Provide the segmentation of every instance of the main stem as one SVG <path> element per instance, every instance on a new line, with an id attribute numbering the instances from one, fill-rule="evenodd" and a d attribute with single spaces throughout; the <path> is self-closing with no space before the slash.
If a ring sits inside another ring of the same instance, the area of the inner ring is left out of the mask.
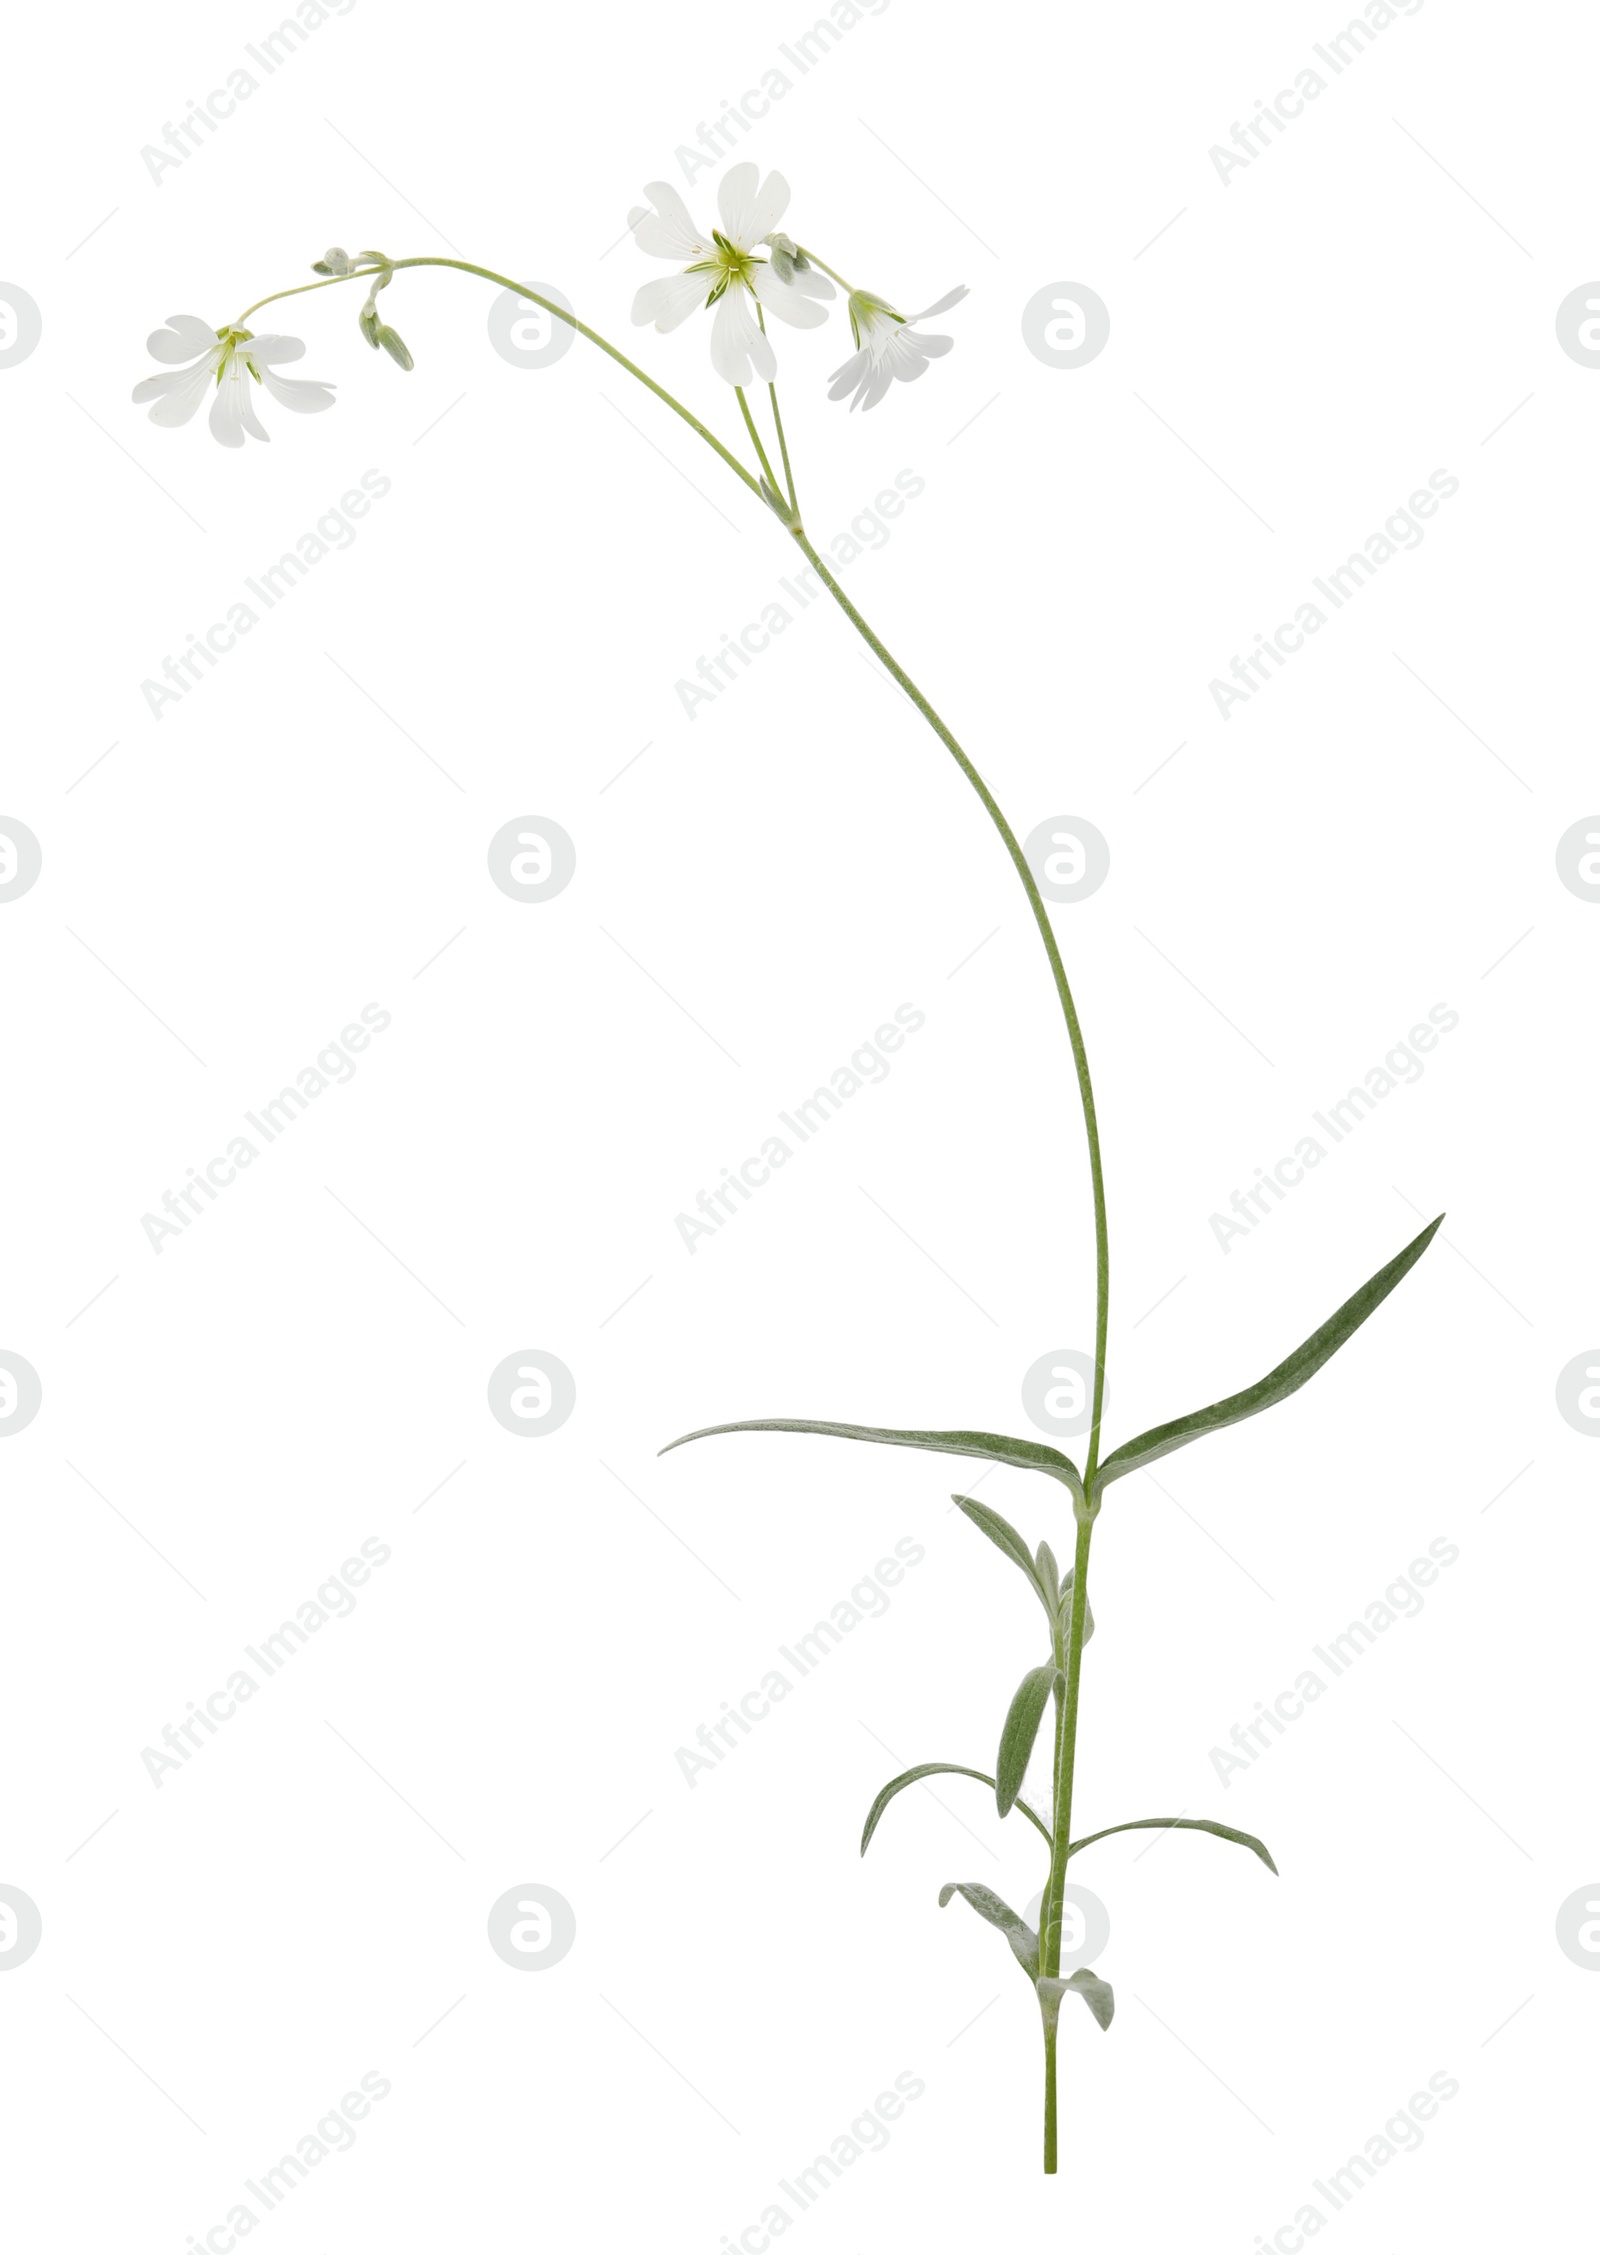
<path id="1" fill-rule="evenodd" d="M 1063 1894 L 1068 1856 L 1081 1660 L 1087 1613 L 1087 1577 L 1103 1409 L 1109 1302 L 1109 1249 L 1102 1163 L 1093 1091 L 1080 1024 L 1053 929 L 1025 854 L 991 791 L 944 721 L 853 604 L 803 530 L 775 386 L 769 387 L 787 488 L 787 511 L 741 387 L 738 401 L 780 517 L 847 618 L 939 737 L 978 796 L 1004 844 L 1022 885 L 1044 946 L 1065 1021 L 1079 1089 L 1089 1152 L 1096 1247 L 1095 1368 L 1089 1441 L 1084 1472 L 1084 1501 L 1075 1500 L 1076 1540 L 1071 1613 L 1065 1653 L 1058 1620 L 1053 1633 L 1053 1656 L 1063 1679 L 1057 1689 L 1051 1865 L 1040 1935 L 1040 1971 L 1048 1977 L 1059 1977 Z M 434 266 L 475 275 L 539 306 L 583 336 L 649 390 L 702 438 L 751 492 L 766 503 L 760 482 L 692 412 L 618 349 L 565 308 L 503 273 L 461 259 L 423 256 L 361 265 L 349 274 L 276 292 L 248 306 L 240 322 L 268 303 L 379 273 Z M 1054 2174 L 1057 2163 L 1056 2027 L 1051 2023 L 1046 2032 L 1045 2171 Z M 842 278 L 818 259 L 814 261 L 844 287 Z"/>
<path id="2" fill-rule="evenodd" d="M 1094 1098 L 1083 1036 L 1061 955 L 1044 903 L 1020 843 L 989 788 L 944 721 L 847 596 L 801 527 L 790 526 L 793 537 L 849 620 L 937 734 L 980 799 L 1003 842 L 1020 879 L 1042 939 L 1067 1028 L 1078 1083 L 1088 1144 L 1093 1200 L 1097 1274 L 1095 1360 L 1091 1424 L 1085 1483 L 1091 1483 L 1097 1466 L 1103 1403 L 1109 1298 L 1109 1253 L 1103 1173 Z"/>
<path id="3" fill-rule="evenodd" d="M 800 526 L 791 525 L 792 535 L 847 617 L 941 739 L 982 802 L 1016 868 L 1041 935 L 1067 1027 L 1080 1094 L 1089 1151 L 1096 1246 L 1096 1336 L 1091 1428 L 1085 1470 L 1085 1493 L 1091 1498 L 1098 1464 L 1109 1309 L 1109 1251 L 1103 1172 L 1093 1091 L 1081 1027 L 1053 929 L 1024 852 L 991 791 L 945 723 L 844 592 Z M 1054 1658 L 1064 1680 L 1057 1690 L 1051 1863 L 1040 1933 L 1040 1972 L 1047 1977 L 1059 1977 L 1063 1899 L 1069 1844 L 1082 1652 L 1087 1614 L 1087 1578 L 1093 1519 L 1097 1505 L 1075 1501 L 1076 1537 L 1071 1614 L 1064 1652 L 1059 1622 L 1054 1633 Z M 1048 2021 L 1045 2036 L 1044 2170 L 1051 2174 L 1057 2170 L 1057 2031 Z"/>
<path id="4" fill-rule="evenodd" d="M 1057 1687 L 1052 1824 L 1052 1858 L 1040 1931 L 1041 1974 L 1059 1978 L 1065 1874 L 1070 1848 L 1071 1811 L 1082 1654 L 1087 1618 L 1087 1578 L 1093 1520 L 1087 1506 L 1078 1514 L 1070 1621 L 1064 1654 L 1059 1622 L 1054 1637 L 1054 1656 L 1063 1680 Z M 1045 2043 L 1044 2172 L 1057 2173 L 1056 2028 L 1047 2023 Z"/>

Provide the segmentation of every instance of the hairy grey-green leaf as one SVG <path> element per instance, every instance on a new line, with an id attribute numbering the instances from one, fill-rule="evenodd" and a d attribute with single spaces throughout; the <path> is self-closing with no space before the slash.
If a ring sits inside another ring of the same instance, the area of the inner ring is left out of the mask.
<path id="1" fill-rule="evenodd" d="M 1061 1585 L 1058 1564 L 1048 1542 L 1040 1540 L 1035 1556 L 1035 1565 L 1047 1599 L 1047 1606 L 1059 1607 L 1061 1591 Z"/>
<path id="2" fill-rule="evenodd" d="M 1114 2013 L 1114 1997 L 1111 1985 L 1087 1969 L 1080 1969 L 1068 1978 L 1040 1977 L 1036 1984 L 1047 2036 L 1055 2032 L 1064 1995 L 1070 1991 L 1080 1994 L 1102 2030 L 1109 2029 Z"/>
<path id="3" fill-rule="evenodd" d="M 864 1855 L 879 1822 L 890 1801 L 909 1786 L 935 1774 L 951 1774 L 969 1777 L 993 1789 L 996 1782 L 993 1777 L 966 1766 L 939 1762 L 930 1762 L 916 1766 L 893 1779 L 879 1792 L 868 1814 L 859 1851 Z M 1053 1845 L 1050 1829 L 1027 1803 L 1018 1799 L 1015 1804 L 1042 1835 L 1048 1844 Z"/>
<path id="4" fill-rule="evenodd" d="M 1095 1482 L 1096 1503 L 1107 1484 L 1204 1435 L 1246 1419 L 1275 1405 L 1302 1387 L 1359 1328 L 1419 1260 L 1443 1221 L 1442 1214 L 1372 1277 L 1290 1355 L 1255 1385 L 1202 1409 L 1152 1429 L 1112 1451 L 1100 1469 Z"/>
<path id="5" fill-rule="evenodd" d="M 1278 1868 L 1263 1842 L 1254 1836 L 1212 1820 L 1199 1820 L 1180 1817 L 1169 1819 L 1154 1818 L 1130 1821 L 1107 1828 L 1069 1844 L 1067 1852 L 1069 1858 L 1091 1844 L 1114 1834 L 1137 1829 L 1192 1829 L 1202 1831 L 1251 1849 L 1274 1875 L 1278 1875 Z"/>
<path id="6" fill-rule="evenodd" d="M 1058 1610 L 1063 1624 L 1070 1626 L 1074 1573 L 1075 1569 L 1069 1567 L 1062 1583 Z M 1085 1597 L 1084 1646 L 1092 1637 L 1096 1629 L 1091 1602 Z"/>
<path id="7" fill-rule="evenodd" d="M 1023 1538 L 999 1513 L 969 1497 L 954 1495 L 951 1499 L 979 1529 L 1021 1569 L 1053 1623 L 1054 1617 L 1044 1583 Z"/>
<path id="8" fill-rule="evenodd" d="M 981 1458 L 1017 1468 L 1039 1470 L 1060 1481 L 1077 1497 L 1082 1495 L 1081 1477 L 1071 1459 L 1048 1445 L 987 1432 L 960 1430 L 884 1429 L 844 1423 L 786 1418 L 765 1418 L 739 1421 L 696 1430 L 666 1445 L 661 1454 L 701 1438 L 740 1432 L 787 1432 L 818 1435 Z"/>
<path id="9" fill-rule="evenodd" d="M 1038 1936 L 1019 1915 L 990 1889 L 978 1883 L 957 1883 L 943 1885 L 939 1897 L 940 1908 L 945 1907 L 953 1895 L 959 1894 L 988 1922 L 1004 1933 L 1013 1953 L 1030 1979 L 1036 1982 L 1038 1978 Z"/>
<path id="10" fill-rule="evenodd" d="M 1027 1672 L 1014 1695 L 1002 1729 L 997 1759 L 996 1800 L 1000 1817 L 1008 1815 L 1021 1790 L 1044 1710 L 1056 1685 L 1061 1679 L 1052 1661 Z"/>

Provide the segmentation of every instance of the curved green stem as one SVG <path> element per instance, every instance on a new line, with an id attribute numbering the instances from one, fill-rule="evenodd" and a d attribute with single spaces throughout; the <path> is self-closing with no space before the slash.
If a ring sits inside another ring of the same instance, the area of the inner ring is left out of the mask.
<path id="1" fill-rule="evenodd" d="M 769 384 L 770 403 L 784 469 L 790 509 L 798 514 L 798 498 L 779 406 L 776 382 Z"/>
<path id="2" fill-rule="evenodd" d="M 1090 1437 L 1085 1484 L 1087 1489 L 1097 1469 L 1103 1402 L 1109 1304 L 1109 1249 L 1103 1174 L 1094 1098 L 1084 1041 L 1061 955 L 1042 897 L 1021 846 L 989 788 L 945 723 L 847 596 L 800 526 L 791 526 L 792 535 L 851 623 L 938 735 L 977 794 L 1001 838 L 1019 876 L 1044 945 L 1066 1025 L 1076 1073 L 1089 1150 L 1097 1266 L 1095 1364 Z"/>
<path id="3" fill-rule="evenodd" d="M 812 250 L 797 244 L 796 248 L 802 256 L 824 273 L 849 295 L 853 294 L 852 287 L 847 281 Z"/>
<path id="4" fill-rule="evenodd" d="M 1083 1503 L 1078 1503 L 1073 1598 L 1064 1652 L 1059 1619 L 1053 1631 L 1054 1655 L 1065 1679 L 1057 1694 L 1052 1819 L 1048 1831 L 1029 1810 L 1030 1818 L 1051 1844 L 1051 1865 L 1040 1929 L 1040 1972 L 1058 1978 L 1066 1862 L 1068 1853 L 1081 1665 L 1087 1614 L 1087 1577 L 1092 1526 L 1098 1507 L 1092 1491 L 1099 1461 L 1109 1309 L 1109 1252 L 1104 1183 L 1096 1111 L 1084 1041 L 1063 962 L 1044 903 L 1020 843 L 984 780 L 946 724 L 851 601 L 799 524 L 796 489 L 774 383 L 769 388 L 787 489 L 790 532 L 841 610 L 938 736 L 985 807 L 1017 872 L 1044 946 L 1068 1033 L 1081 1102 L 1089 1153 L 1096 1248 L 1095 1374 Z M 513 278 L 463 259 L 427 256 L 371 264 L 267 296 L 248 307 L 239 324 L 266 304 L 376 273 L 434 267 L 472 274 L 535 304 L 582 336 L 639 381 L 703 439 L 757 498 L 766 501 L 759 481 L 690 410 L 607 340 L 564 308 Z M 1045 2170 L 1053 2174 L 1057 2164 L 1056 2030 L 1046 2032 Z M 779 488 L 742 387 L 735 387 L 744 421 L 774 497 Z M 848 294 L 849 285 L 824 261 L 806 254 Z"/>
<path id="5" fill-rule="evenodd" d="M 744 389 L 735 385 L 735 390 L 743 418 L 763 472 L 774 494 L 780 491 L 779 482 L 773 470 L 750 410 Z"/>
<path id="6" fill-rule="evenodd" d="M 1085 1477 L 1086 1500 L 1076 1508 L 1076 1544 L 1070 1624 L 1064 1652 L 1059 1619 L 1054 1630 L 1054 1657 L 1065 1678 L 1056 1700 L 1051 1864 L 1040 1930 L 1040 1971 L 1048 1977 L 1059 1977 L 1065 1876 L 1071 1835 L 1071 1810 L 1082 1656 L 1087 1617 L 1087 1579 L 1093 1520 L 1097 1510 L 1092 1485 L 1098 1465 L 1109 1310 L 1109 1251 L 1103 1172 L 1091 1079 L 1080 1025 L 1056 939 L 1026 856 L 986 783 L 943 721 L 843 591 L 800 526 L 789 528 L 813 567 L 859 633 L 938 735 L 983 803 L 1018 873 L 1043 941 L 1067 1027 L 1077 1077 L 1089 1150 L 1096 1245 L 1096 1338 L 1091 1430 Z M 1057 2170 L 1057 2033 L 1047 2026 L 1045 2037 L 1044 2169 L 1049 2174 Z"/>
<path id="7" fill-rule="evenodd" d="M 464 272 L 490 282 L 541 308 L 589 341 L 654 394 L 703 439 L 758 499 L 763 499 L 759 481 L 693 413 L 609 341 L 570 312 L 512 277 L 462 259 L 420 255 L 355 269 L 349 276 L 340 276 L 274 293 L 248 307 L 240 322 L 266 304 L 341 282 L 358 279 L 386 269 L 392 273 L 417 268 L 432 267 Z"/>
<path id="8" fill-rule="evenodd" d="M 382 272 L 381 265 L 374 264 L 355 268 L 346 274 L 330 276 L 310 284 L 302 284 L 269 294 L 246 308 L 234 325 L 241 326 L 251 315 L 266 305 L 294 296 L 335 286 Z"/>

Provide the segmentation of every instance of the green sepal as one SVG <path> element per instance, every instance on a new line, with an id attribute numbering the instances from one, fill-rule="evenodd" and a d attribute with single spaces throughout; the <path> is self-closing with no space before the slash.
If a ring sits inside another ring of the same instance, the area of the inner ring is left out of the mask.
<path id="1" fill-rule="evenodd" d="M 382 325 L 377 328 L 376 342 L 383 348 L 402 370 L 411 371 L 415 364 L 409 349 L 396 331 L 390 325 Z"/>

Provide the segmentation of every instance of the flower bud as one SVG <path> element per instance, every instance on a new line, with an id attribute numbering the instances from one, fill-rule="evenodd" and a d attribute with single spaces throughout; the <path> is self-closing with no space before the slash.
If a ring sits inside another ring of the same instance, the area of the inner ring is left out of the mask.
<path id="1" fill-rule="evenodd" d="M 399 334 L 391 326 L 383 325 L 378 327 L 375 341 L 386 351 L 402 370 L 409 371 L 414 367 L 413 357 Z"/>

